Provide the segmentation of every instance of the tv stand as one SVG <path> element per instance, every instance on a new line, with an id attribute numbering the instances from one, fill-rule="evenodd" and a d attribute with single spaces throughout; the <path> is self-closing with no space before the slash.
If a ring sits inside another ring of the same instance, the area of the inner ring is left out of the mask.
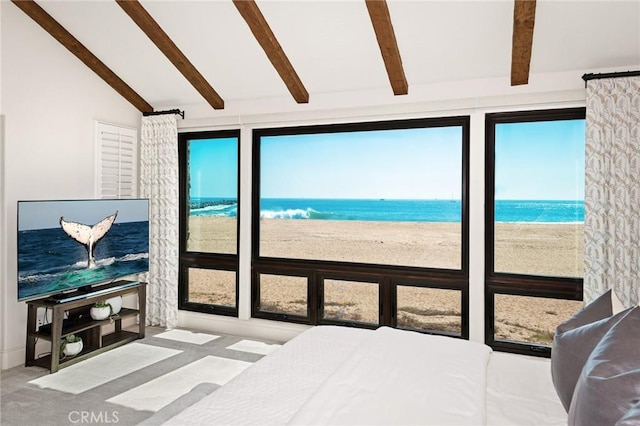
<path id="1" fill-rule="evenodd" d="M 96 287 L 89 286 L 81 287 L 71 292 L 57 294 L 49 297 L 48 300 L 54 303 L 62 303 L 85 298 L 96 295 L 102 295 L 109 294 L 116 290 L 134 286 L 139 283 L 136 281 L 117 281 Z"/>
<path id="2" fill-rule="evenodd" d="M 145 336 L 146 304 L 146 283 L 121 281 L 80 296 L 76 295 L 63 299 L 53 299 L 49 298 L 27 301 L 28 309 L 25 366 L 37 365 L 49 369 L 52 374 L 60 369 Z M 138 309 L 123 308 L 114 319 L 94 320 L 90 317 L 89 310 L 96 302 L 129 294 L 138 294 Z M 83 350 L 76 356 L 60 360 L 60 344 L 63 338 L 71 334 L 79 335 L 83 341 Z M 38 308 L 50 309 L 52 313 L 52 320 L 49 327 L 37 328 L 37 312 Z M 45 340 L 51 342 L 51 354 L 39 358 L 35 358 L 35 346 L 38 339 Z M 139 326 L 137 332 L 122 330 L 122 319 L 135 317 L 138 316 Z M 113 322 L 115 328 L 114 332 L 102 335 L 102 326 Z M 66 312 L 69 318 L 64 318 Z"/>

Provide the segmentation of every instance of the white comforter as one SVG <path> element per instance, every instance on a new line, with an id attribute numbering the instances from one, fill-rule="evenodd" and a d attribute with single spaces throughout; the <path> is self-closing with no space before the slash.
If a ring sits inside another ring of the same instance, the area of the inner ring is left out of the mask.
<path id="1" fill-rule="evenodd" d="M 342 364 L 301 407 L 289 423 L 299 425 L 359 425 L 485 425 L 486 370 L 491 349 L 485 345 L 448 337 L 424 335 L 385 327 L 381 327 L 367 337 L 345 360 Z"/>
<path id="2" fill-rule="evenodd" d="M 336 424 L 391 424 L 480 425 L 485 423 L 486 372 L 490 349 L 485 345 L 460 339 L 426 335 L 383 327 L 375 331 L 342 327 L 321 326 L 310 329 L 258 362 L 227 384 L 171 419 L 165 424 L 178 425 L 233 425 Z"/>
<path id="3" fill-rule="evenodd" d="M 172 418 L 166 424 L 185 425 L 385 424 L 402 425 L 416 424 L 431 425 L 463 424 L 497 426 L 559 426 L 567 424 L 567 416 L 556 394 L 551 381 L 549 360 L 518 355 L 492 352 L 486 345 L 459 339 L 432 336 L 384 328 L 375 331 L 333 326 L 318 326 L 310 329 L 259 361 L 222 387 Z"/>
<path id="4" fill-rule="evenodd" d="M 323 326 L 309 329 L 259 361 L 219 389 L 186 409 L 164 424 L 171 425 L 286 425 L 304 403 L 361 343 L 372 332 L 368 330 L 343 327 Z"/>

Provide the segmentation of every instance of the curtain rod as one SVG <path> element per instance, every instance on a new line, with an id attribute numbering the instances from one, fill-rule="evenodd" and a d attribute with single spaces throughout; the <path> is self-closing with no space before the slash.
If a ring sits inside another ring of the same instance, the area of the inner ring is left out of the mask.
<path id="1" fill-rule="evenodd" d="M 597 79 L 611 78 L 622 77 L 629 77 L 640 76 L 640 71 L 626 71 L 624 72 L 598 73 L 587 73 L 582 76 L 582 78 L 585 82 L 585 86 L 586 88 L 587 81 Z"/>
<path id="2" fill-rule="evenodd" d="M 180 115 L 183 120 L 185 116 L 185 112 L 178 109 L 172 109 L 170 110 L 161 111 L 143 112 L 143 116 L 150 116 L 161 115 L 172 114 L 176 114 Z"/>

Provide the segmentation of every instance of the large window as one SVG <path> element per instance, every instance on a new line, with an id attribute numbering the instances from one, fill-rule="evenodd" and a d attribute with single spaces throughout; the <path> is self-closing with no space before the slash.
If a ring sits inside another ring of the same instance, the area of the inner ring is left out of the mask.
<path id="1" fill-rule="evenodd" d="M 486 341 L 494 347 L 512 351 L 548 354 L 556 326 L 581 308 L 583 256 L 585 116 L 584 108 L 495 114 L 487 114 L 486 167 L 486 252 L 487 320 Z"/>
<path id="2" fill-rule="evenodd" d="M 451 126 L 345 132 L 261 136 L 260 141 L 260 256 L 456 269 L 462 269 L 462 126 Z"/>
<path id="3" fill-rule="evenodd" d="M 181 133 L 179 137 L 180 177 L 180 252 L 179 305 L 180 309 L 232 315 L 237 315 L 238 231 L 239 132 L 235 131 L 215 132 Z"/>
<path id="4" fill-rule="evenodd" d="M 449 118 L 258 130 L 254 131 L 253 236 L 253 316 L 309 323 L 346 323 L 367 327 L 388 325 L 468 336 L 468 315 L 465 301 L 468 287 L 468 221 L 466 196 L 468 184 L 468 117 Z M 443 314 L 455 317 L 443 320 Z M 409 278 L 412 285 L 402 285 Z"/>

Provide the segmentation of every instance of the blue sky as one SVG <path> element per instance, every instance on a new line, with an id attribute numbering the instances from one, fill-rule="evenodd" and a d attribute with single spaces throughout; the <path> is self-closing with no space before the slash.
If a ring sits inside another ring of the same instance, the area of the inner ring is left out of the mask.
<path id="1" fill-rule="evenodd" d="M 237 184 L 238 174 L 238 138 L 217 138 L 215 139 L 205 139 L 191 140 L 189 144 L 190 154 L 190 197 L 195 198 L 215 197 L 230 198 L 237 198 L 238 188 Z"/>
<path id="2" fill-rule="evenodd" d="M 432 128 L 263 137 L 261 143 L 261 198 L 441 199 L 460 199 L 461 183 L 461 127 L 439 127 Z M 528 123 L 502 124 L 496 125 L 496 199 L 579 200 L 584 199 L 584 119 Z M 191 198 L 210 197 L 235 198 L 237 194 L 237 138 L 207 140 L 191 140 L 190 145 Z"/>
<path id="3" fill-rule="evenodd" d="M 584 173 L 585 120 L 563 120 L 553 121 L 496 125 L 495 187 L 496 199 L 561 200 L 584 200 Z"/>
<path id="4" fill-rule="evenodd" d="M 462 128 L 454 127 L 304 135 L 263 137 L 261 144 L 261 198 L 314 198 L 393 199 L 459 199 L 461 188 L 461 140 Z"/>
<path id="5" fill-rule="evenodd" d="M 18 205 L 18 224 L 19 230 L 38 229 L 50 229 L 60 227 L 59 221 L 62 216 L 68 221 L 77 222 L 89 225 L 93 225 L 117 211 L 116 223 L 147 221 L 149 213 L 148 199 L 125 199 L 117 200 L 93 199 L 91 200 L 47 201 L 20 201 Z"/>

